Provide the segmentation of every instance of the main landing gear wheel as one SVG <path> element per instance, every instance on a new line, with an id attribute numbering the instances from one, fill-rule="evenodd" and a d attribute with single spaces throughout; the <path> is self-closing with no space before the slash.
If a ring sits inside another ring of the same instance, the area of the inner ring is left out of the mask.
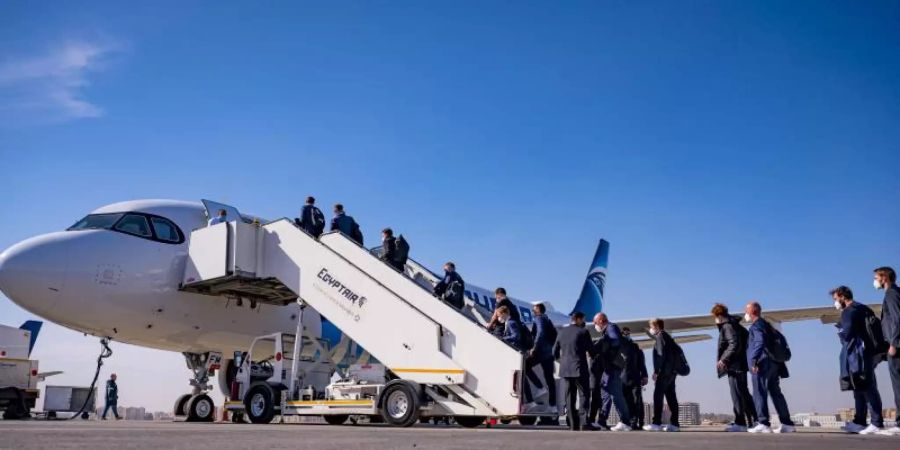
<path id="1" fill-rule="evenodd" d="M 456 423 L 463 427 L 468 428 L 474 428 L 479 426 L 484 423 L 486 417 L 480 416 L 457 416 L 454 418 Z"/>
<path id="2" fill-rule="evenodd" d="M 188 402 L 192 396 L 191 394 L 184 394 L 177 399 L 174 406 L 173 411 L 173 415 L 177 417 L 185 416 L 187 415 L 187 411 L 186 407 Z"/>
<path id="3" fill-rule="evenodd" d="M 210 422 L 214 421 L 215 410 L 213 400 L 206 394 L 198 394 L 189 399 L 186 405 L 187 421 L 192 422 Z"/>
<path id="4" fill-rule="evenodd" d="M 418 394 L 415 388 L 408 384 L 400 382 L 388 386 L 383 393 L 382 414 L 386 422 L 391 425 L 405 427 L 411 426 L 418 421 L 420 404 Z"/>
<path id="5" fill-rule="evenodd" d="M 324 420 L 330 425 L 341 425 L 345 423 L 349 417 L 349 415 L 324 415 Z"/>
<path id="6" fill-rule="evenodd" d="M 251 387 L 247 393 L 244 401 L 246 414 L 251 423 L 258 424 L 270 423 L 275 415 L 275 407 L 274 402 L 275 394 L 272 388 L 265 384 L 258 384 Z"/>

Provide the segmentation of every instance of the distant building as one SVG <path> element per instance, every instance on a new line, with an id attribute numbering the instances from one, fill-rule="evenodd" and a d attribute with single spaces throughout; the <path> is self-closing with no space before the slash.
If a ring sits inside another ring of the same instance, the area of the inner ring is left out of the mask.
<path id="1" fill-rule="evenodd" d="M 815 412 L 809 413 L 799 413 L 791 415 L 791 419 L 796 425 L 806 427 L 836 428 L 840 428 L 845 425 L 846 421 L 842 420 L 840 411 L 838 414 L 819 414 Z"/>
<path id="2" fill-rule="evenodd" d="M 839 408 L 837 412 L 839 419 L 844 422 L 850 422 L 853 420 L 855 413 L 855 408 Z M 885 421 L 895 421 L 897 416 L 897 412 L 896 408 L 884 408 L 882 412 Z"/>
<path id="3" fill-rule="evenodd" d="M 700 425 L 701 421 L 700 408 L 698 403 L 694 402 L 679 403 L 679 421 L 681 425 Z M 649 424 L 652 419 L 652 407 L 649 403 L 644 403 L 644 407 L 642 412 L 644 415 L 644 422 Z M 618 412 L 614 406 L 610 410 L 610 415 L 608 419 L 608 424 L 613 425 L 619 422 L 620 418 Z M 662 416 L 662 423 L 666 424 L 670 423 L 670 413 L 667 406 L 664 406 Z"/>
<path id="4" fill-rule="evenodd" d="M 125 420 L 145 420 L 146 411 L 144 407 L 126 407 L 124 416 Z"/>

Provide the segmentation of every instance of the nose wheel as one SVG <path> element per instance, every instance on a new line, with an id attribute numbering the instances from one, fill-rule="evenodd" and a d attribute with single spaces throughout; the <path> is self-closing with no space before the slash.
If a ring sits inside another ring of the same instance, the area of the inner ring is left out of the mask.
<path id="1" fill-rule="evenodd" d="M 208 385 L 210 375 L 220 368 L 221 354 L 217 353 L 183 353 L 188 368 L 192 371 L 194 376 L 189 383 L 195 388 L 193 393 L 180 396 L 176 401 L 173 410 L 173 415 L 178 419 L 190 422 L 211 422 L 215 420 L 215 405 L 210 396 L 205 393 L 212 387 Z"/>

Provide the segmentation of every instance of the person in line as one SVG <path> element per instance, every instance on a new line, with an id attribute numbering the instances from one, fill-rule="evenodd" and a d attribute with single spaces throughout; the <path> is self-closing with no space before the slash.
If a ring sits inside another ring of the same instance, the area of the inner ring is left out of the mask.
<path id="1" fill-rule="evenodd" d="M 453 262 L 446 262 L 443 267 L 445 273 L 443 278 L 434 286 L 433 293 L 440 299 L 456 308 L 461 310 L 465 306 L 464 298 L 465 282 L 457 272 Z"/>
<path id="2" fill-rule="evenodd" d="M 217 215 L 208 221 L 208 226 L 210 226 L 225 222 L 227 222 L 227 211 L 224 209 L 219 209 Z"/>
<path id="3" fill-rule="evenodd" d="M 538 389 L 534 396 L 544 395 L 545 387 L 541 380 L 534 371 L 534 366 L 540 366 L 543 378 L 547 385 L 546 390 L 549 397 L 549 406 L 551 410 L 556 411 L 556 384 L 554 376 L 554 369 L 553 348 L 557 335 L 556 328 L 546 314 L 546 306 L 542 303 L 537 303 L 532 307 L 533 323 L 531 331 L 533 346 L 528 352 L 525 361 L 525 372 L 528 382 L 524 383 L 524 394 L 526 403 L 531 403 L 534 399 L 531 390 L 531 384 Z M 542 422 L 546 422 L 542 417 Z"/>
<path id="4" fill-rule="evenodd" d="M 116 381 L 117 377 L 116 373 L 112 373 L 106 383 L 105 396 L 105 407 L 101 419 L 103 420 L 107 420 L 107 414 L 111 409 L 116 420 L 120 420 L 121 418 L 118 414 L 117 410 L 118 390 Z"/>
<path id="5" fill-rule="evenodd" d="M 623 394 L 630 413 L 631 419 L 629 425 L 634 430 L 640 430 L 644 425 L 644 409 L 642 391 L 644 386 L 648 385 L 648 375 L 644 353 L 637 343 L 632 340 L 630 327 L 622 327 L 622 353 L 625 359 L 625 367 L 622 373 Z"/>
<path id="6" fill-rule="evenodd" d="M 393 234 L 392 228 L 386 228 L 382 230 L 382 249 L 381 260 L 388 264 L 396 270 L 403 272 L 404 266 L 399 263 L 398 256 L 397 241 Z"/>
<path id="7" fill-rule="evenodd" d="M 727 375 L 730 393 L 732 400 L 735 419 L 733 423 L 725 428 L 725 432 L 745 432 L 756 423 L 755 407 L 748 387 L 747 374 L 748 370 L 746 352 L 749 333 L 741 324 L 739 320 L 729 314 L 728 308 L 724 304 L 716 303 L 710 310 L 719 331 L 716 367 L 719 379 Z"/>
<path id="8" fill-rule="evenodd" d="M 854 301 L 852 292 L 847 286 L 840 286 L 830 291 L 835 308 L 841 312 L 840 321 L 836 325 L 842 346 L 840 357 L 842 378 L 841 383 L 842 390 L 852 390 L 855 403 L 855 412 L 854 419 L 842 428 L 845 432 L 867 435 L 883 431 L 882 401 L 877 386 L 874 370 L 876 350 L 869 341 L 866 329 L 866 318 L 875 314 L 866 306 Z M 867 405 L 870 410 L 871 424 L 866 424 L 866 415 Z"/>
<path id="9" fill-rule="evenodd" d="M 775 332 L 771 325 L 761 317 L 761 307 L 759 303 L 752 301 L 745 306 L 745 321 L 750 323 L 747 354 L 747 362 L 752 375 L 753 399 L 758 419 L 758 425 L 747 430 L 752 433 L 787 433 L 796 432 L 794 424 L 791 420 L 787 403 L 780 386 L 780 379 L 788 376 L 787 368 L 785 363 L 776 361 L 769 354 L 768 350 L 775 338 Z M 781 428 L 772 431 L 767 402 L 770 395 L 781 423 Z"/>
<path id="10" fill-rule="evenodd" d="M 656 318 L 649 321 L 649 334 L 656 339 L 653 351 L 653 373 L 652 377 L 654 381 L 653 404 L 653 415 L 651 424 L 645 426 L 644 431 L 663 431 L 676 432 L 680 431 L 678 416 L 678 403 L 675 384 L 677 376 L 676 366 L 679 355 L 678 346 L 670 334 L 665 331 L 665 325 L 662 319 Z M 665 427 L 662 426 L 663 400 L 667 402 L 670 413 L 670 424 Z"/>
<path id="11" fill-rule="evenodd" d="M 363 245 L 363 237 L 359 226 L 352 216 L 347 215 L 342 204 L 339 203 L 334 205 L 334 209 L 333 210 L 334 216 L 331 222 L 330 231 L 339 231 L 360 245 Z"/>
<path id="12" fill-rule="evenodd" d="M 309 234 L 317 238 L 324 232 L 325 224 L 325 220 L 324 215 L 320 209 L 315 206 L 315 198 L 311 196 L 308 196 L 304 205 L 301 210 L 300 217 L 295 220 L 295 224 Z"/>
<path id="13" fill-rule="evenodd" d="M 518 350 L 524 352 L 526 349 L 522 346 L 523 340 L 522 335 L 523 331 L 521 322 L 512 317 L 509 308 L 505 306 L 498 307 L 498 320 L 503 327 L 502 340 Z"/>
<path id="14" fill-rule="evenodd" d="M 506 290 L 502 287 L 495 288 L 495 294 L 496 302 L 494 312 L 488 326 L 489 331 L 496 336 L 501 337 L 503 328 L 499 326 L 498 315 L 498 311 L 501 306 L 505 306 L 509 309 L 511 316 L 521 324 L 521 316 L 517 306 L 507 297 Z"/>
<path id="15" fill-rule="evenodd" d="M 567 413 L 569 429 L 573 431 L 594 429 L 587 422 L 588 396 L 589 386 L 587 357 L 592 345 L 590 334 L 585 328 L 584 314 L 580 312 L 574 312 L 571 316 L 571 321 L 569 325 L 560 329 L 553 350 L 554 358 L 559 361 L 559 376 L 564 382 L 567 401 Z"/>
<path id="16" fill-rule="evenodd" d="M 596 314 L 593 319 L 593 325 L 599 337 L 593 345 L 593 354 L 595 359 L 601 360 L 599 377 L 592 372 L 593 378 L 589 418 L 592 420 L 597 417 L 597 421 L 594 426 L 601 429 L 616 431 L 632 431 L 630 411 L 623 393 L 622 382 L 622 372 L 625 367 L 625 360 L 621 350 L 622 346 L 621 330 L 616 324 L 609 322 L 607 315 L 601 312 Z M 607 421 L 614 402 L 621 421 L 611 428 L 607 427 Z M 599 412 L 599 418 L 595 415 Z"/>
<path id="17" fill-rule="evenodd" d="M 886 358 L 894 396 L 895 407 L 900 409 L 900 291 L 896 283 L 896 272 L 890 267 L 885 266 L 874 269 L 873 282 L 875 289 L 885 290 L 881 314 L 881 321 L 883 338 L 887 341 L 888 347 Z M 879 434 L 900 436 L 900 415 L 893 427 L 886 428 Z"/>

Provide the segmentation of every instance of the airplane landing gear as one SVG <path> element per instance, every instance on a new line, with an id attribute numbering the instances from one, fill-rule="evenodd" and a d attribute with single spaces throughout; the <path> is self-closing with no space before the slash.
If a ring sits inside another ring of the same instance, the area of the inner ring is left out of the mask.
<path id="1" fill-rule="evenodd" d="M 176 400 L 173 412 L 177 419 L 181 419 L 190 422 L 212 422 L 215 418 L 215 406 L 210 396 L 205 393 L 212 388 L 208 383 L 210 375 L 220 368 L 222 356 L 219 352 L 197 353 L 183 352 L 186 364 L 193 374 L 190 384 L 193 388 L 193 393 L 183 395 Z"/>

